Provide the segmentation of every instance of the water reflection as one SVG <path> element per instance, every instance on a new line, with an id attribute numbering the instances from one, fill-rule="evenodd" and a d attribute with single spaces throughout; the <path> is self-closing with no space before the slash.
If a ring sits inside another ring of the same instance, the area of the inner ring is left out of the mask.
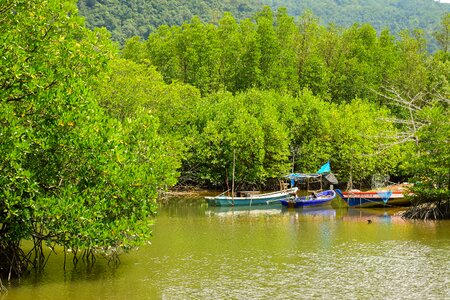
<path id="1" fill-rule="evenodd" d="M 250 216 L 273 215 L 280 214 L 280 207 L 272 205 L 261 205 L 259 206 L 251 206 L 221 207 L 209 207 L 205 210 L 205 214 L 211 217 L 218 216 L 216 217 L 221 217 L 244 216 L 242 215 Z"/>
<path id="2" fill-rule="evenodd" d="M 385 223 L 394 222 L 401 223 L 406 221 L 399 216 L 400 209 L 392 209 L 387 208 L 373 209 L 343 208 L 334 208 L 330 206 L 295 208 L 289 208 L 279 205 L 260 205 L 258 206 L 217 207 L 209 206 L 205 207 L 205 214 L 209 217 L 227 217 L 244 216 L 255 217 L 265 215 L 273 215 L 288 216 L 293 219 L 299 220 L 305 218 L 322 220 L 325 219 L 342 220 L 354 222 L 366 222 L 370 223 L 374 222 Z"/>

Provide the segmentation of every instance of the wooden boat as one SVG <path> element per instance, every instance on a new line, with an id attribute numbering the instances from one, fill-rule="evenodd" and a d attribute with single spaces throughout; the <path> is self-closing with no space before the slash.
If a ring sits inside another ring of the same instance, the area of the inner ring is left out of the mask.
<path id="1" fill-rule="evenodd" d="M 329 204 L 333 198 L 335 198 L 336 194 L 334 190 L 325 190 L 308 196 L 298 197 L 294 197 L 287 199 L 279 200 L 283 206 L 296 208 L 300 207 L 323 206 Z"/>
<path id="2" fill-rule="evenodd" d="M 350 190 L 346 192 L 336 189 L 336 193 L 342 198 L 349 207 L 381 207 L 404 206 L 408 206 L 412 203 L 405 197 L 405 195 L 407 184 L 402 184 L 398 185 L 395 185 L 381 189 L 365 191 L 355 190 Z"/>
<path id="3" fill-rule="evenodd" d="M 214 197 L 205 197 L 205 198 L 209 206 L 241 206 L 264 205 L 272 204 L 276 203 L 279 204 L 279 201 L 294 196 L 298 189 L 297 187 L 291 188 L 275 192 L 257 194 L 250 192 L 241 192 L 241 196 L 230 196 L 222 194 Z"/>

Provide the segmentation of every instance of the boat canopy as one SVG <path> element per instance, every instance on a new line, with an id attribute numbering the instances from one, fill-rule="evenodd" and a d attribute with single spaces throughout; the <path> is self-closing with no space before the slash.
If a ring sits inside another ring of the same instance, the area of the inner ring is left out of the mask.
<path id="1" fill-rule="evenodd" d="M 322 176 L 321 174 L 317 174 L 316 172 L 315 174 L 309 173 L 311 174 L 305 173 L 292 173 L 286 176 L 286 179 L 287 177 L 290 181 L 290 183 L 291 187 L 295 186 L 295 182 L 297 181 L 302 182 L 306 182 L 311 179 L 314 179 L 319 180 Z"/>
<path id="2" fill-rule="evenodd" d="M 313 173 L 309 173 L 311 174 L 305 173 L 292 173 L 290 174 L 285 177 L 291 180 L 300 181 L 304 179 L 316 178 L 320 178 L 322 175 L 323 174 Z"/>

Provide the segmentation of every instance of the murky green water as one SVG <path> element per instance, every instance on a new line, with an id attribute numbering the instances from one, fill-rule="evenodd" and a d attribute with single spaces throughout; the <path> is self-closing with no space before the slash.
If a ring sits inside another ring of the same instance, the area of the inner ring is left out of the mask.
<path id="1" fill-rule="evenodd" d="M 80 263 L 75 269 L 71 266 L 64 271 L 62 267 L 63 255 L 52 256 L 44 275 L 38 278 L 32 276 L 10 286 L 8 294 L 1 299 L 225 299 L 450 299 L 450 222 L 411 222 L 393 216 L 394 210 L 327 209 L 286 210 L 276 206 L 253 209 L 236 209 L 210 208 L 201 200 L 189 199 L 161 208 L 154 232 L 155 236 L 151 245 L 121 257 L 121 266 L 116 269 L 111 267 L 103 260 L 99 259 L 92 269 Z"/>

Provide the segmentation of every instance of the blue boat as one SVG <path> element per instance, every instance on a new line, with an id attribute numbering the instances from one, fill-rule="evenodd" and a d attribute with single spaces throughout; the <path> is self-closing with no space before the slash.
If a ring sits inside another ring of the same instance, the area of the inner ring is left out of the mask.
<path id="1" fill-rule="evenodd" d="M 258 205 L 279 204 L 279 201 L 284 199 L 291 198 L 295 195 L 298 189 L 297 187 L 291 188 L 275 192 L 266 193 L 258 194 L 247 192 L 248 193 L 242 192 L 244 196 L 236 196 L 220 195 L 213 197 L 205 197 L 205 198 L 209 206 L 249 206 Z"/>
<path id="2" fill-rule="evenodd" d="M 410 200 L 404 195 L 409 193 L 406 188 L 411 185 L 406 183 L 404 184 L 399 184 L 390 186 L 383 189 L 364 191 L 357 190 L 343 191 L 336 189 L 336 191 L 340 198 L 345 201 L 346 205 L 349 207 L 365 208 L 378 207 L 405 206 L 411 205 Z"/>
<path id="3" fill-rule="evenodd" d="M 294 197 L 287 199 L 279 200 L 283 206 L 295 208 L 302 207 L 318 206 L 322 206 L 330 204 L 331 200 L 335 198 L 336 194 L 334 190 L 325 190 L 308 196 Z"/>

